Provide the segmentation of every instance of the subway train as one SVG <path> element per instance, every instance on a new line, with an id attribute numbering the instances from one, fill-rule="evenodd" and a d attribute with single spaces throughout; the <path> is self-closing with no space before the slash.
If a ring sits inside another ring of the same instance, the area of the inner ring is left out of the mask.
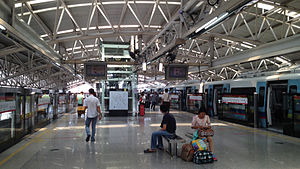
<path id="1" fill-rule="evenodd" d="M 25 135 L 30 133 L 49 124 L 52 120 L 62 116 L 62 114 L 68 111 L 68 103 L 70 100 L 71 96 L 62 92 L 56 92 L 47 90 L 35 89 L 16 88 L 4 87 L 0 87 L 0 152 L 1 152 L 12 145 L 20 141 Z"/>
<path id="2" fill-rule="evenodd" d="M 252 126 L 256 123 L 258 127 L 289 135 L 300 137 L 300 67 L 291 67 L 289 68 L 272 72 L 264 72 L 253 74 L 244 75 L 238 79 L 200 83 L 190 82 L 184 82 L 186 83 L 167 87 L 173 95 L 179 95 L 179 100 L 175 102 L 175 104 L 180 103 L 180 110 L 188 111 L 193 109 L 192 113 L 201 106 L 206 106 L 207 112 L 210 116 L 220 118 L 218 119 L 226 120 Z M 257 108 L 256 119 L 254 119 L 254 93 L 257 93 Z M 191 103 L 190 96 L 201 96 L 198 102 Z M 159 91 L 163 91 L 163 89 L 159 89 Z"/>

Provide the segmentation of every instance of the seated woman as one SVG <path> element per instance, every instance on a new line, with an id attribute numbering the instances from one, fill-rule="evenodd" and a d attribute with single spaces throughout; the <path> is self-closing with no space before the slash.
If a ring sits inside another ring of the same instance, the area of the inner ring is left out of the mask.
<path id="1" fill-rule="evenodd" d="M 210 119 L 208 115 L 206 115 L 206 112 L 204 108 L 202 107 L 201 107 L 198 113 L 198 115 L 194 116 L 192 121 L 192 125 L 191 128 L 194 129 L 201 130 L 206 129 L 210 129 L 211 127 Z M 212 136 L 207 136 L 207 139 L 209 143 L 209 149 L 213 154 L 214 149 L 213 147 L 213 143 Z M 217 160 L 217 159 L 215 155 L 213 155 L 213 158 L 216 162 Z"/>

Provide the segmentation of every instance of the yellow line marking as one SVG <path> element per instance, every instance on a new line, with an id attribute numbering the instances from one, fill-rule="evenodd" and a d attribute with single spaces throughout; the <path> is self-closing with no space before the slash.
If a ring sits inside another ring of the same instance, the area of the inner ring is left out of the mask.
<path id="1" fill-rule="evenodd" d="M 1 166 L 14 156 L 24 149 L 28 146 L 34 142 L 38 140 L 38 138 L 45 134 L 49 132 L 49 131 L 47 128 L 44 132 L 37 136 L 32 139 L 32 140 L 21 147 L 14 152 L 12 153 L 7 157 L 0 162 L 0 166 Z"/>

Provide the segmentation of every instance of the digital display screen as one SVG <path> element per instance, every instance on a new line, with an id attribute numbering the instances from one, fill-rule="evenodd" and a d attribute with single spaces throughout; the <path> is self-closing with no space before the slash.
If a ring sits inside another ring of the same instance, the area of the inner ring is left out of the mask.
<path id="1" fill-rule="evenodd" d="M 85 77 L 90 78 L 106 79 L 107 73 L 107 67 L 106 63 L 98 62 L 92 62 L 90 63 L 85 63 Z"/>
<path id="2" fill-rule="evenodd" d="M 188 77 L 188 67 L 189 66 L 181 64 L 183 65 L 168 65 L 166 68 L 166 79 L 169 80 L 186 80 Z"/>
<path id="3" fill-rule="evenodd" d="M 169 71 L 169 75 L 170 77 L 179 78 L 185 78 L 187 74 L 186 67 L 170 67 Z"/>

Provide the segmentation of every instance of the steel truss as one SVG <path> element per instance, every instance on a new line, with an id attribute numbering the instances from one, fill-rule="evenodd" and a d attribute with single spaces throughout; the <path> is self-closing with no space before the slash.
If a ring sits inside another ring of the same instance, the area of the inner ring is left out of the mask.
<path id="1" fill-rule="evenodd" d="M 216 59 L 222 62 L 222 58 L 231 58 L 240 53 L 260 46 L 266 44 L 292 37 L 300 33 L 300 10 L 295 8 L 289 7 L 286 3 L 285 6 L 261 0 L 241 10 L 238 13 L 204 34 L 194 39 L 188 39 L 185 44 L 178 47 L 169 44 L 177 38 L 186 38 L 183 33 L 192 30 L 196 30 L 195 26 L 204 21 L 198 18 L 198 23 L 190 22 L 189 18 L 185 17 L 179 21 L 172 21 L 166 24 L 161 32 L 149 42 L 143 50 L 146 55 L 148 61 L 166 53 L 176 51 L 177 55 L 176 62 L 187 63 L 191 62 L 196 63 L 206 63 L 213 66 L 196 71 L 190 75 L 190 79 L 202 79 L 210 81 L 215 80 L 223 80 L 236 78 L 241 76 L 245 72 L 251 71 L 253 73 L 264 71 L 278 70 L 280 68 L 294 64 L 290 59 L 286 58 L 284 53 L 280 55 L 272 55 L 264 59 L 256 58 L 247 58 L 252 61 L 242 64 L 233 62 L 221 67 L 212 65 Z M 207 11 L 217 11 L 203 2 L 201 12 L 195 18 L 213 17 L 216 16 L 214 12 Z M 223 12 L 226 11 L 226 5 L 218 7 L 218 11 L 223 8 Z M 268 5 L 271 9 L 264 8 L 264 5 Z M 160 62 L 163 62 L 165 58 L 161 57 Z M 286 55 L 290 52 L 286 50 Z M 300 51 L 298 48 L 296 51 Z"/>
<path id="2" fill-rule="evenodd" d="M 247 58 L 242 58 L 242 54 L 253 50 L 263 46 L 267 50 L 267 44 L 283 41 L 288 38 L 297 38 L 300 31 L 300 9 L 289 6 L 294 0 L 290 0 L 283 4 L 273 3 L 270 1 L 260 0 L 245 7 L 239 10 L 224 21 L 213 28 L 203 33 L 199 36 L 191 36 L 197 29 L 216 17 L 246 1 L 236 0 L 228 0 L 214 6 L 210 6 L 205 0 L 198 1 L 196 0 L 182 1 L 186 3 L 177 6 L 175 12 L 170 10 L 170 2 L 159 0 L 153 0 L 151 8 L 146 14 L 150 17 L 141 18 L 141 12 L 137 6 L 139 2 L 126 0 L 118 5 L 122 6 L 118 23 L 113 23 L 111 17 L 107 14 L 109 2 L 98 0 L 91 0 L 88 5 L 89 9 L 89 14 L 86 20 L 86 25 L 80 26 L 78 20 L 71 11 L 74 5 L 69 5 L 63 0 L 58 0 L 55 9 L 50 9 L 55 11 L 55 21 L 53 29 L 48 27 L 39 15 L 44 10 L 36 10 L 26 1 L 22 1 L 21 6 L 22 10 L 18 10 L 18 16 L 24 19 L 28 25 L 33 26 L 33 18 L 38 26 L 42 31 L 40 35 L 54 50 L 58 51 L 65 63 L 71 63 L 76 60 L 77 65 L 77 72 L 82 72 L 81 62 L 77 63 L 77 61 L 96 59 L 102 54 L 99 45 L 106 38 L 115 37 L 116 40 L 125 41 L 129 39 L 133 36 L 143 56 L 139 61 L 145 61 L 153 63 L 158 62 L 166 62 L 166 54 L 173 53 L 177 55 L 175 62 L 194 64 L 188 79 L 213 81 L 211 80 L 222 80 L 238 78 L 249 72 L 255 73 L 265 71 L 273 71 L 296 63 L 286 55 L 290 53 L 289 49 L 277 55 L 273 54 L 269 56 L 261 57 L 256 58 L 252 55 Z M 151 65 L 147 74 L 140 73 L 145 80 L 153 80 L 155 76 L 157 80 L 164 81 L 157 78 L 161 73 L 157 72 L 157 65 Z M 21 52 L 25 50 L 23 46 L 7 46 L 0 55 L 1 58 L 12 55 L 16 51 Z M 137 26 L 135 31 L 125 29 L 124 24 L 127 13 L 134 16 Z M 63 20 L 66 17 L 72 21 L 74 27 L 71 31 L 61 29 Z M 92 21 L 97 15 L 103 17 L 107 25 L 103 26 L 97 25 L 92 27 Z M 161 25 L 156 26 L 152 25 L 155 13 L 159 13 L 162 18 Z M 60 77 L 64 78 L 65 74 L 61 74 L 42 81 L 57 83 L 59 82 Z M 14 73 L 6 72 L 6 67 L 0 77 L 12 76 Z M 22 84 L 22 80 L 11 80 L 11 84 Z M 39 79 L 30 77 L 27 84 L 33 83 Z M 48 77 L 52 72 L 47 71 L 39 77 L 44 77 L 48 72 Z M 176 43 L 180 39 L 184 39 L 185 43 L 180 44 Z M 145 35 L 152 35 L 152 38 L 146 40 Z M 65 45 L 72 42 L 72 47 Z M 88 40 L 93 40 L 93 43 L 87 43 Z M 26 66 L 22 70 L 30 70 Z M 299 52 L 300 50 L 296 49 L 292 52 Z M 235 62 L 228 62 L 233 59 Z M 74 83 L 68 83 L 69 86 Z"/>

